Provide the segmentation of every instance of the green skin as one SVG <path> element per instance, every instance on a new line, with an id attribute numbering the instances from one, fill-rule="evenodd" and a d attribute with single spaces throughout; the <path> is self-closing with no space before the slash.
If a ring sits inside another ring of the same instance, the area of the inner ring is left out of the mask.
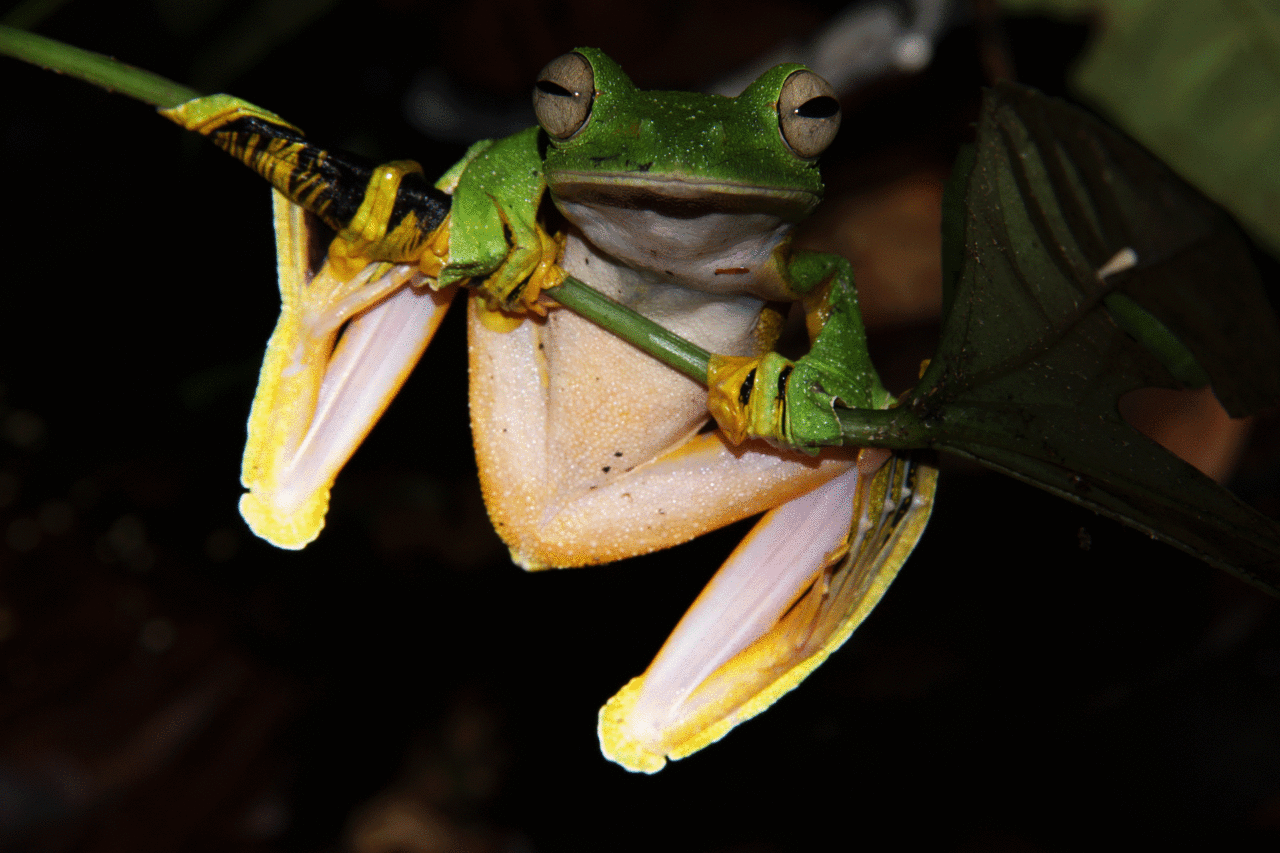
<path id="1" fill-rule="evenodd" d="M 575 197 L 606 194 L 619 208 L 628 206 L 625 197 L 669 192 L 715 209 L 751 214 L 766 210 L 790 227 L 807 216 L 820 201 L 823 187 L 816 160 L 800 158 L 782 138 L 777 109 L 781 85 L 800 65 L 782 65 L 767 72 L 737 98 L 682 92 L 638 91 L 618 65 L 596 49 L 578 49 L 594 70 L 595 96 L 586 126 L 564 141 L 534 127 L 502 140 L 477 143 L 441 181 L 441 187 L 454 183 L 449 262 L 440 276 L 441 286 L 489 277 L 480 287 L 503 303 L 512 291 L 514 270 L 530 269 L 539 253 L 535 225 L 545 191 L 573 223 Z M 790 251 L 789 236 L 779 232 L 770 266 L 746 291 L 765 300 L 795 301 L 830 285 L 820 309 L 826 318 L 809 354 L 794 365 L 781 395 L 773 377 L 756 383 L 749 407 L 786 406 L 779 430 L 751 434 L 785 446 L 812 450 L 842 443 L 841 428 L 833 410 L 837 400 L 845 407 L 884 409 L 892 402 L 870 362 L 849 261 L 835 255 Z M 659 279 L 658 269 L 642 269 L 643 259 L 627 258 L 626 235 L 615 229 L 587 238 L 639 274 Z M 731 275 L 718 282 L 680 281 L 693 290 L 730 293 Z M 760 374 L 762 378 L 788 363 L 776 358 Z"/>

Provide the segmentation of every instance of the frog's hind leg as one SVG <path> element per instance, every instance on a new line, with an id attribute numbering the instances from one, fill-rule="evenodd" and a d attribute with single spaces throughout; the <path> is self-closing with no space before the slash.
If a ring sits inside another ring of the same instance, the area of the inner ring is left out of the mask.
<path id="1" fill-rule="evenodd" d="M 868 449 L 854 467 L 807 494 L 770 511 L 739 546 L 686 613 L 645 673 L 631 681 L 599 711 L 599 736 L 604 754 L 633 772 L 653 772 L 716 741 L 740 723 L 756 715 L 792 689 L 842 645 L 877 604 L 920 538 L 931 510 L 937 470 L 922 460 Z"/>
<path id="2" fill-rule="evenodd" d="M 600 738 L 606 755 L 629 769 L 650 772 L 707 745 L 790 690 L 846 639 L 877 602 L 921 534 L 933 498 L 933 469 L 880 450 L 829 450 L 816 457 L 782 451 L 756 439 L 734 447 L 720 431 L 698 432 L 706 413 L 706 391 L 567 311 L 501 333 L 486 329 L 473 314 L 471 327 L 472 415 L 481 480 L 492 519 L 518 563 L 530 568 L 601 563 L 673 545 L 730 522 L 770 509 L 696 602 L 644 676 L 633 680 L 600 713 Z M 561 346 L 577 355 L 564 359 Z"/>
<path id="3" fill-rule="evenodd" d="M 273 192 L 282 311 L 266 353 L 248 425 L 248 436 L 242 468 L 242 483 L 249 491 L 241 498 L 240 511 L 255 533 L 282 548 L 300 549 L 315 538 L 322 527 L 332 481 L 402 385 L 436 331 L 456 288 L 438 292 L 419 285 L 426 281 L 414 266 L 372 262 L 348 279 L 326 262 L 312 275 L 313 224 L 310 215 Z"/>

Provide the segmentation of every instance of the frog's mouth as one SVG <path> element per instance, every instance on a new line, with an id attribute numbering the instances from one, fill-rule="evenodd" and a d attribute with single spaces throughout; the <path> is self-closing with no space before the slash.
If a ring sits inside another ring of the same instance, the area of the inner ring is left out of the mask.
<path id="1" fill-rule="evenodd" d="M 676 218 L 693 218 L 713 213 L 730 214 L 762 214 L 793 222 L 804 219 L 821 200 L 821 194 L 807 190 L 715 181 L 678 175 L 626 174 L 605 176 L 583 172 L 559 172 L 548 175 L 548 185 L 557 200 L 573 204 L 636 210 L 651 210 L 661 215 Z"/>
<path id="2" fill-rule="evenodd" d="M 656 276 L 657 280 L 704 292 L 750 294 L 765 299 L 782 298 L 787 288 L 778 272 L 775 251 L 820 199 L 813 191 L 645 174 L 605 176 L 560 171 L 547 177 L 555 205 L 586 241 L 620 268 Z"/>

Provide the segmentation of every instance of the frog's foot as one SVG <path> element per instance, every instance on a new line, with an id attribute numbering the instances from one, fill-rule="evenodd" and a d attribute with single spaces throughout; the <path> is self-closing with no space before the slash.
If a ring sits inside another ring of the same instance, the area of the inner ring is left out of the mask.
<path id="1" fill-rule="evenodd" d="M 834 409 L 842 397 L 827 390 L 829 373 L 809 355 L 794 363 L 772 351 L 761 357 L 711 356 L 708 369 L 708 409 L 726 436 L 735 444 L 751 438 L 761 438 L 778 447 L 815 454 L 823 446 L 840 446 L 843 442 L 842 429 Z"/>
<path id="2" fill-rule="evenodd" d="M 773 351 L 759 357 L 711 355 L 708 369 L 708 409 L 727 438 L 736 446 L 749 438 L 761 438 L 781 446 L 787 445 L 786 400 L 787 381 L 794 368 L 793 363 Z"/>
<path id="3" fill-rule="evenodd" d="M 756 715 L 793 688 L 846 641 L 879 600 L 920 537 L 931 510 L 937 470 L 910 457 L 879 450 L 863 450 L 855 466 L 820 487 L 769 512 L 738 547 L 688 611 L 646 672 L 629 683 L 599 711 L 599 735 L 604 755 L 632 771 L 651 773 L 720 739 L 737 724 Z"/>
<path id="4" fill-rule="evenodd" d="M 249 420 L 248 435 L 242 469 L 242 484 L 249 490 L 239 502 L 242 515 L 256 534 L 280 547 L 298 549 L 314 539 L 322 528 L 331 482 L 391 400 L 431 339 L 456 288 L 435 292 L 419 285 L 427 281 L 413 265 L 366 261 L 361 270 L 349 278 L 339 273 L 340 266 L 327 261 L 313 278 L 308 269 L 309 224 L 305 213 L 276 194 L 275 214 L 282 311 L 268 346 Z"/>
<path id="5" fill-rule="evenodd" d="M 498 331 L 507 331 L 519 324 L 528 313 L 545 315 L 549 305 L 542 292 L 562 284 L 566 275 L 559 263 L 565 240 L 564 235 L 552 236 L 536 222 L 531 233 L 535 237 L 525 245 L 513 246 L 506 259 L 496 272 L 476 284 L 476 291 L 481 298 L 482 308 L 481 320 L 486 327 Z"/>
<path id="6" fill-rule="evenodd" d="M 268 111 L 227 95 L 214 95 L 194 99 L 161 113 L 185 128 L 202 134 L 271 183 L 278 191 L 325 222 L 339 234 L 330 247 L 329 260 L 338 279 L 350 280 L 371 261 L 416 265 L 424 275 L 437 278 L 448 251 L 449 193 L 426 183 L 420 164 L 405 160 L 374 166 L 340 151 L 327 151 L 306 141 L 301 131 Z M 363 186 L 362 195 L 354 195 Z"/>
<path id="7" fill-rule="evenodd" d="M 441 214 L 438 199 L 424 195 L 425 186 L 420 165 L 413 161 L 393 161 L 373 169 L 358 209 L 330 245 L 328 259 L 337 278 L 352 278 L 372 261 L 414 265 L 426 277 L 438 279 L 448 253 L 451 217 Z"/>
<path id="8" fill-rule="evenodd" d="M 708 409 L 727 437 L 736 444 L 750 438 L 761 438 L 779 447 L 813 453 L 822 447 L 843 445 L 843 431 L 836 411 L 837 407 L 876 409 L 888 408 L 893 402 L 870 363 L 854 296 L 840 291 L 841 299 L 835 299 L 829 286 L 806 298 L 806 318 L 812 340 L 810 352 L 794 363 L 774 352 L 754 357 L 712 355 L 708 364 Z"/>

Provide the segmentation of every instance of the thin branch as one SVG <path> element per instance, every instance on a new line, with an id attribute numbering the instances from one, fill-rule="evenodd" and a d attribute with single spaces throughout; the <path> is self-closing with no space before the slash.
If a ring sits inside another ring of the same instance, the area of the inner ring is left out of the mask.
<path id="1" fill-rule="evenodd" d="M 546 290 L 545 294 L 669 366 L 705 385 L 710 353 L 632 310 L 610 299 L 579 280 L 569 277 L 559 286 Z"/>
<path id="2" fill-rule="evenodd" d="M 0 26 L 0 55 L 7 55 L 37 65 L 53 72 L 72 76 L 113 92 L 117 92 L 159 108 L 171 108 L 197 97 L 200 93 L 153 73 L 126 64 L 107 56 L 83 49 L 12 27 Z"/>

